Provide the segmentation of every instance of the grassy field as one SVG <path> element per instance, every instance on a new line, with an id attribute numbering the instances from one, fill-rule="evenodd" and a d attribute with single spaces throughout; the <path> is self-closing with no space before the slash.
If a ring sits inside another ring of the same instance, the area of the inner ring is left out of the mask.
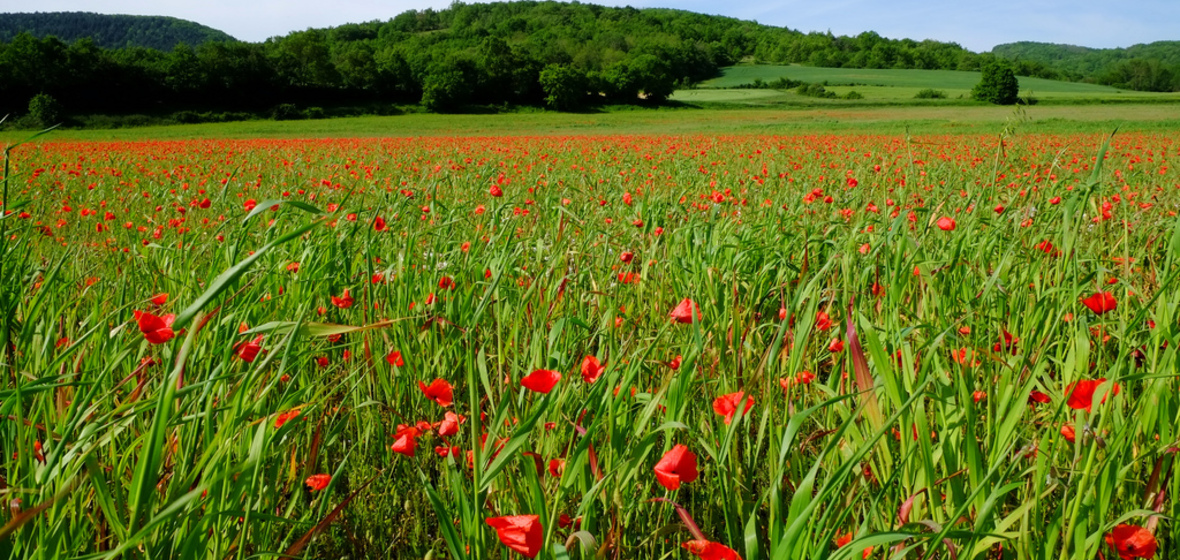
<path id="1" fill-rule="evenodd" d="M 913 559 L 1052 560 L 1180 557 L 1173 519 L 1180 514 L 1180 357 L 1180 117 L 1171 105 L 845 106 L 721 109 L 664 108 L 581 114 L 425 115 L 53 132 L 10 153 L 0 203 L 0 493 L 8 507 L 0 526 L 0 558 L 111 560 L 266 558 L 792 560 Z M 698 89 L 768 100 L 776 91 Z"/>
<path id="2" fill-rule="evenodd" d="M 423 114 L 302 121 L 260 121 L 97 130 L 62 130 L 52 132 L 45 141 L 121 141 L 211 138 L 285 138 L 449 136 L 505 136 L 643 134 L 799 134 L 832 133 L 917 134 L 963 133 L 996 134 L 1018 120 L 1026 130 L 1048 133 L 1102 133 L 1120 126 L 1123 130 L 1164 131 L 1180 129 L 1180 114 L 1174 106 L 1163 104 L 1135 105 L 1131 104 L 1059 106 L 1034 106 L 1017 112 L 1011 107 L 974 105 L 964 106 L 847 106 L 845 102 L 824 100 L 817 106 L 772 108 L 759 107 L 720 109 L 667 108 L 579 114 L 546 112 L 491 115 L 441 115 Z M 795 95 L 763 90 L 691 90 L 683 93 L 693 95 L 736 94 L 752 96 Z M 27 132 L 0 133 L 0 142 L 16 142 L 28 136 Z"/>
<path id="3" fill-rule="evenodd" d="M 811 83 L 827 83 L 834 86 L 850 86 L 829 88 L 839 95 L 853 89 L 865 96 L 865 100 L 891 101 L 910 100 L 919 90 L 929 88 L 946 92 L 950 101 L 960 97 L 966 99 L 981 75 L 977 72 L 940 70 L 819 68 L 807 66 L 744 65 L 724 68 L 722 76 L 702 83 L 701 88 L 723 89 L 751 83 L 758 78 L 769 83 L 781 77 Z M 1128 91 L 1100 85 L 1020 77 L 1021 95 L 1033 97 L 1046 102 L 1087 100 L 1128 102 L 1137 100 L 1148 101 L 1173 100 L 1180 101 L 1180 93 L 1161 93 Z M 713 102 L 747 103 L 798 102 L 804 99 L 793 93 L 783 93 L 779 98 L 747 96 L 744 90 L 730 90 L 728 94 L 701 95 L 700 99 L 708 99 Z M 694 98 L 691 93 L 677 92 L 675 99 L 685 101 Z"/>
<path id="4" fill-rule="evenodd" d="M 528 130 L 508 119 L 289 123 L 136 131 L 139 141 L 55 141 L 18 147 L 6 168 L 0 229 L 0 490 L 6 502 L 0 556 L 41 560 L 318 558 L 577 559 L 831 560 L 907 558 L 1020 559 L 1175 558 L 1180 431 L 1180 198 L 1178 130 L 1108 134 L 883 134 L 825 134 L 818 120 L 807 134 L 572 135 L 554 122 Z M 184 135 L 387 133 L 417 122 L 414 138 L 177 139 Z M 746 132 L 777 112 L 704 113 Z M 526 136 L 447 136 L 487 128 Z M 899 127 L 861 115 L 859 127 Z M 929 107 L 925 119 L 948 117 Z"/>

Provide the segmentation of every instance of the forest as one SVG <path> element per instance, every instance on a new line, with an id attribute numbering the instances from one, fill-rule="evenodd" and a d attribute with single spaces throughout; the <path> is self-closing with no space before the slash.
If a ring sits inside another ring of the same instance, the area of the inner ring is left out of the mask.
<path id="1" fill-rule="evenodd" d="M 1139 91 L 1180 91 L 1180 41 L 1159 41 L 1152 43 L 1135 45 L 1125 48 L 1099 49 L 1067 45 L 1031 42 L 1022 42 L 999 45 L 993 48 L 991 52 L 1000 58 L 1017 61 L 1017 65 L 1033 65 L 1053 69 L 1055 76 L 1043 76 L 1074 81 L 1086 81 Z"/>
<path id="2" fill-rule="evenodd" d="M 8 42 L 21 32 L 27 32 L 36 37 L 52 36 L 68 43 L 83 38 L 89 38 L 97 45 L 104 48 L 118 48 L 138 46 L 162 50 L 170 50 L 180 43 L 195 45 L 210 41 L 231 41 L 235 39 L 224 32 L 194 22 L 172 17 L 160 16 L 108 15 L 85 12 L 37 12 L 33 13 L 0 13 L 0 42 Z"/>
<path id="3" fill-rule="evenodd" d="M 418 104 L 433 112 L 499 110 L 514 106 L 540 106 L 569 111 L 602 104 L 656 104 L 676 91 L 716 75 L 719 68 L 741 62 L 792 63 L 832 67 L 976 70 L 995 56 L 974 53 L 954 43 L 884 38 L 870 31 L 852 37 L 763 25 L 753 22 L 670 9 L 615 8 L 552 1 L 475 4 L 454 3 L 446 10 L 410 10 L 390 19 L 294 32 L 256 44 L 225 38 L 191 44 L 182 41 L 165 50 L 142 45 L 162 42 L 166 26 L 156 26 L 162 36 L 131 46 L 109 48 L 111 33 L 67 41 L 55 36 L 23 32 L 0 44 L 0 114 L 23 114 L 35 96 L 52 101 L 62 114 L 175 114 L 180 122 L 239 118 L 249 114 L 289 118 L 318 117 L 325 107 L 362 106 L 392 109 L 393 104 Z M 1128 59 L 1120 61 L 1129 71 L 1117 75 L 1112 68 L 1084 71 L 1073 65 L 1060 70 L 1050 58 L 1020 55 L 1012 63 L 1017 75 L 1105 82 L 1136 89 L 1180 89 L 1173 61 Z M 65 14 L 77 29 L 60 31 L 61 37 L 78 37 L 78 30 L 104 27 L 73 14 Z"/>

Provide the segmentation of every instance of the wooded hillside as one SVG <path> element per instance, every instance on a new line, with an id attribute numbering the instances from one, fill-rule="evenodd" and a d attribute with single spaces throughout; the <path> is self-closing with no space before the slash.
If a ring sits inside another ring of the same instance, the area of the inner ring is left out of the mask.
<path id="1" fill-rule="evenodd" d="M 37 37 L 53 36 L 66 42 L 84 38 L 90 38 L 96 46 L 107 48 L 143 47 L 161 50 L 170 50 L 180 43 L 195 45 L 211 41 L 233 41 L 232 37 L 221 31 L 190 21 L 171 17 L 157 16 L 109 15 L 84 12 L 52 12 L 48 13 L 0 13 L 0 41 L 8 42 L 23 31 Z"/>

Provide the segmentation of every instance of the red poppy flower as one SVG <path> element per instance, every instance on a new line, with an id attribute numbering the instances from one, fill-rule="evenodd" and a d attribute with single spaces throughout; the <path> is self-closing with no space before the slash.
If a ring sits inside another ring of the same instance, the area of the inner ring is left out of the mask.
<path id="1" fill-rule="evenodd" d="M 390 365 L 400 367 L 404 366 L 404 360 L 400 351 L 393 350 L 387 355 L 386 355 L 385 359 Z"/>
<path id="2" fill-rule="evenodd" d="M 839 548 L 849 544 L 852 540 L 854 534 L 850 531 L 843 535 L 839 535 L 834 539 L 834 543 L 838 549 Z M 873 549 L 873 547 L 866 547 L 862 552 L 862 559 L 867 559 L 871 557 Z"/>
<path id="3" fill-rule="evenodd" d="M 550 474 L 555 477 L 559 477 L 564 470 L 565 462 L 564 460 L 555 458 L 550 460 L 548 464 L 548 470 Z"/>
<path id="4" fill-rule="evenodd" d="M 325 356 L 315 358 L 315 361 L 318 367 L 324 368 L 331 364 L 329 358 Z"/>
<path id="5" fill-rule="evenodd" d="M 293 409 L 277 414 L 274 424 L 275 429 L 281 428 L 284 424 L 298 416 L 300 413 L 300 409 Z"/>
<path id="6" fill-rule="evenodd" d="M 791 385 L 806 385 L 811 383 L 816 377 L 812 372 L 805 370 L 796 374 L 795 378 L 788 377 L 780 379 L 779 383 L 784 391 L 788 390 Z"/>
<path id="7" fill-rule="evenodd" d="M 745 396 L 744 392 L 739 391 L 717 397 L 713 402 L 713 409 L 715 413 L 724 417 L 724 421 L 726 425 L 730 424 L 740 405 L 742 405 L 742 401 Z M 754 404 L 753 397 L 745 397 L 745 403 L 742 412 L 743 414 L 747 413 Z"/>
<path id="8" fill-rule="evenodd" d="M 312 491 L 320 491 L 327 487 L 331 479 L 330 474 L 316 474 L 308 477 L 303 483 Z"/>
<path id="9" fill-rule="evenodd" d="M 459 426 L 462 421 L 465 420 L 462 416 L 458 415 L 448 410 L 445 414 L 444 420 L 438 424 L 438 434 L 441 436 L 448 437 L 457 434 L 459 431 Z"/>
<path id="10" fill-rule="evenodd" d="M 600 365 L 599 360 L 594 356 L 585 356 L 581 364 L 581 374 L 585 383 L 593 383 L 601 376 L 605 369 L 605 365 Z"/>
<path id="11" fill-rule="evenodd" d="M 147 312 L 136 311 L 135 316 L 140 331 L 148 342 L 152 344 L 161 344 L 167 342 L 173 338 L 176 333 L 170 328 L 175 316 L 171 314 L 160 317 Z"/>
<path id="12" fill-rule="evenodd" d="M 938 228 L 944 231 L 953 231 L 956 227 L 956 223 L 954 219 L 949 217 L 942 217 L 937 220 L 936 224 Z"/>
<path id="13" fill-rule="evenodd" d="M 414 425 L 398 424 L 393 437 L 398 438 L 404 435 L 408 435 L 415 438 L 421 435 L 426 431 L 429 431 L 430 425 L 424 422 L 419 422 L 426 425 Z"/>
<path id="14" fill-rule="evenodd" d="M 1158 544 L 1153 534 L 1145 528 L 1133 525 L 1120 524 L 1105 536 L 1106 544 L 1117 551 L 1121 560 L 1131 560 L 1137 558 L 1153 559 L 1158 549 Z"/>
<path id="15" fill-rule="evenodd" d="M 260 334 L 252 340 L 240 342 L 235 346 L 234 351 L 238 358 L 246 362 L 253 362 L 261 350 L 260 344 L 264 337 L 264 334 Z"/>
<path id="16" fill-rule="evenodd" d="M 500 542 L 509 548 L 531 559 L 536 557 L 541 549 L 544 536 L 543 529 L 538 515 L 513 515 L 486 519 L 485 523 L 494 529 Z"/>
<path id="17" fill-rule="evenodd" d="M 420 390 L 429 399 L 434 401 L 442 407 L 450 407 L 453 403 L 453 386 L 448 382 L 440 378 L 436 378 L 429 386 L 421 381 L 418 382 Z"/>
<path id="18" fill-rule="evenodd" d="M 692 299 L 685 298 L 670 312 L 669 316 L 678 323 L 692 323 L 701 319 L 701 312 L 699 307 Z"/>
<path id="19" fill-rule="evenodd" d="M 494 197 L 502 197 L 503 193 L 502 189 L 497 185 L 492 185 L 489 190 L 489 194 Z"/>
<path id="20" fill-rule="evenodd" d="M 161 306 L 167 303 L 169 297 L 169 293 L 161 293 L 152 297 L 150 301 L 157 306 Z"/>
<path id="21" fill-rule="evenodd" d="M 349 289 L 345 288 L 341 296 L 331 296 L 331 301 L 333 305 L 339 308 L 344 309 L 351 307 L 354 302 L 354 298 L 349 294 Z"/>
<path id="22" fill-rule="evenodd" d="M 838 353 L 843 351 L 844 347 L 844 341 L 837 339 L 833 339 L 828 348 L 830 352 L 834 353 Z"/>
<path id="23" fill-rule="evenodd" d="M 832 322 L 828 314 L 822 311 L 817 312 L 816 324 L 816 328 L 821 331 L 825 331 L 829 330 L 832 326 Z"/>
<path id="24" fill-rule="evenodd" d="M 538 369 L 521 379 L 520 383 L 524 387 L 532 391 L 545 394 L 549 393 L 561 378 L 561 374 L 557 371 L 551 370 Z"/>
<path id="25" fill-rule="evenodd" d="M 1100 291 L 1080 301 L 1097 315 L 1102 315 L 1117 308 L 1117 301 L 1113 295 L 1107 292 Z"/>
<path id="26" fill-rule="evenodd" d="M 1071 384 L 1066 388 L 1067 400 L 1067 405 L 1071 408 L 1078 410 L 1084 409 L 1088 412 L 1092 411 L 1092 402 L 1094 394 L 1099 385 L 1105 382 L 1106 378 L 1100 378 L 1096 380 L 1081 380 Z M 1116 383 L 1111 391 L 1116 395 L 1120 392 L 1120 386 Z M 1105 403 L 1106 398 L 1105 394 L 1101 402 Z"/>
<path id="27" fill-rule="evenodd" d="M 680 355 L 676 355 L 667 365 L 674 371 L 678 369 L 682 363 L 683 357 Z"/>
<path id="28" fill-rule="evenodd" d="M 397 437 L 391 448 L 393 452 L 404 455 L 408 457 L 414 457 L 417 444 L 416 438 L 417 431 L 410 433 L 404 433 Z"/>
<path id="29" fill-rule="evenodd" d="M 701 539 L 686 542 L 682 544 L 682 548 L 686 549 L 692 554 L 704 560 L 742 560 L 741 556 L 734 550 L 722 544 Z"/>
<path id="30" fill-rule="evenodd" d="M 1076 439 L 1076 430 L 1072 424 L 1064 424 L 1060 431 L 1061 435 L 1070 443 L 1074 443 Z"/>
<path id="31" fill-rule="evenodd" d="M 1049 403 L 1051 399 L 1049 395 L 1034 389 L 1031 392 L 1028 398 L 1029 405 L 1038 403 L 1045 404 Z"/>
<path id="32" fill-rule="evenodd" d="M 670 490 L 677 490 L 682 483 L 690 483 L 698 479 L 698 474 L 696 456 L 685 445 L 677 444 L 664 455 L 654 468 L 654 472 L 658 483 Z"/>
<path id="33" fill-rule="evenodd" d="M 377 216 L 374 220 L 373 229 L 378 232 L 384 231 L 387 227 L 384 218 Z"/>
<path id="34" fill-rule="evenodd" d="M 439 279 L 438 286 L 441 289 L 454 289 L 455 285 L 454 280 L 450 277 L 444 276 Z"/>

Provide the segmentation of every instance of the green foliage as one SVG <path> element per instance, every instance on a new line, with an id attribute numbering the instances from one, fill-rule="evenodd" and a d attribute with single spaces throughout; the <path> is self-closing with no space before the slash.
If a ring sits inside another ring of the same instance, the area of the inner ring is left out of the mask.
<path id="1" fill-rule="evenodd" d="M 914 95 L 914 99 L 944 99 L 948 97 L 945 92 L 931 88 L 926 88 L 921 90 Z"/>
<path id="2" fill-rule="evenodd" d="M 32 33 L 9 34 L 0 43 L 0 107 L 21 107 L 36 93 L 52 94 L 75 114 L 158 112 L 160 116 L 180 111 L 265 113 L 278 103 L 329 107 L 420 103 L 431 110 L 454 111 L 478 105 L 554 106 L 540 81 L 543 69 L 564 64 L 584 76 L 588 93 L 583 103 L 618 104 L 661 103 L 674 92 L 717 77 L 722 68 L 742 60 L 813 65 L 806 70 L 863 69 L 867 72 L 903 69 L 945 72 L 978 70 L 990 56 L 973 54 L 955 43 L 888 39 L 870 31 L 854 36 L 812 33 L 678 10 L 618 8 L 549 1 L 454 3 L 447 9 L 410 10 L 391 19 L 294 32 L 259 43 L 234 42 L 220 36 L 186 35 L 146 48 L 133 39 L 108 40 L 107 27 L 140 25 L 140 19 L 92 19 L 92 14 L 70 15 L 68 28 L 94 39 L 59 33 L 73 43 Z M 1137 57 L 1161 63 L 1129 64 L 1093 78 L 1125 88 L 1164 90 L 1177 82 L 1174 60 L 1154 50 L 1130 49 Z M 1040 61 L 1018 61 L 1014 71 L 1042 77 L 1076 77 Z M 793 76 L 785 81 L 781 74 L 768 76 L 754 88 L 789 89 L 825 79 Z M 954 90 L 950 85 L 933 83 L 928 86 Z"/>
<path id="3" fill-rule="evenodd" d="M 539 74 L 549 65 L 566 65 L 586 77 L 588 90 L 603 93 L 607 103 L 662 103 L 673 91 L 715 76 L 720 67 L 751 57 L 769 61 L 794 62 L 815 58 L 828 65 L 870 64 L 885 67 L 955 68 L 969 63 L 972 55 L 957 45 L 930 42 L 894 41 L 871 34 L 854 38 L 810 34 L 733 19 L 666 9 L 609 8 L 587 4 L 527 1 L 480 4 L 455 3 L 443 10 L 408 11 L 390 20 L 299 31 L 261 43 L 210 42 L 198 37 L 147 49 L 120 44 L 108 51 L 92 42 L 71 44 L 27 34 L 12 36 L 10 44 L 0 46 L 0 106 L 44 91 L 82 112 L 133 112 L 164 103 L 168 110 L 264 111 L 280 102 L 316 105 L 394 101 L 421 102 L 427 107 L 450 112 L 468 104 L 547 104 Z M 458 75 L 438 70 L 456 59 L 470 62 Z M 785 81 L 771 87 L 788 88 L 798 86 Z M 865 49 L 875 54 L 857 57 Z"/>
<path id="4" fill-rule="evenodd" d="M 864 99 L 864 95 L 854 90 L 851 90 L 841 97 L 844 99 L 849 100 L 855 100 Z"/>
<path id="5" fill-rule="evenodd" d="M 39 12 L 35 13 L 0 13 L 0 42 L 7 42 L 23 32 L 39 37 L 53 36 L 67 42 L 89 37 L 95 45 L 105 48 L 143 47 L 166 51 L 181 43 L 196 45 L 211 41 L 222 42 L 234 41 L 233 37 L 221 31 L 187 20 L 162 16 L 114 15 L 84 12 Z"/>
<path id="6" fill-rule="evenodd" d="M 458 109 L 472 98 L 473 80 L 469 78 L 471 66 L 467 61 L 459 60 L 452 60 L 442 63 L 437 63 L 429 69 L 423 82 L 422 104 L 428 110 L 434 112 L 450 112 Z"/>
<path id="7" fill-rule="evenodd" d="M 1139 91 L 1169 92 L 1180 91 L 1180 65 L 1169 66 L 1156 59 L 1145 59 L 1135 58 L 1119 62 L 1108 69 L 1100 76 L 1099 81 L 1109 84 L 1114 87 Z"/>
<path id="8" fill-rule="evenodd" d="M 539 78 L 541 87 L 545 95 L 545 102 L 549 107 L 559 110 L 568 110 L 576 108 L 585 100 L 587 92 L 587 83 L 586 76 L 581 72 L 567 65 L 554 64 L 546 66 L 541 72 Z"/>
<path id="9" fill-rule="evenodd" d="M 8 557 L 36 559 L 283 558 L 515 558 L 485 521 L 493 515 L 538 515 L 544 559 L 601 557 L 683 559 L 690 526 L 750 560 L 850 560 L 870 546 L 872 558 L 1115 558 L 1103 541 L 1117 522 L 1152 526 L 1164 558 L 1176 558 L 1178 367 L 1175 341 L 1180 291 L 1180 228 L 1174 215 L 1180 171 L 1161 157 L 1176 150 L 1173 135 L 1122 135 L 1105 146 L 1094 136 L 982 136 L 814 135 L 710 135 L 471 138 L 467 137 L 67 144 L 15 152 L 13 195 L 0 222 L 0 439 L 9 513 L 0 540 Z M 654 467 L 674 444 L 691 450 L 699 472 L 671 490 Z M 62 219 L 62 204 L 107 211 L 132 227 L 96 228 L 102 217 Z M 138 313 L 177 314 L 170 341 L 153 340 Z M 546 395 L 524 388 L 521 380 L 540 368 L 563 376 Z M 687 296 L 702 312 L 691 324 L 670 323 L 668 312 Z M 454 386 L 445 408 L 419 388 L 436 378 Z M 392 451 L 391 433 L 420 442 L 413 457 Z M 606 365 L 597 381 L 578 374 L 586 355 Z M 1084 303 L 1098 290 L 1118 300 L 1101 312 Z M 1154 204 L 1123 204 L 1092 213 L 1116 194 Z M 252 359 L 235 350 L 253 339 L 263 350 Z M 888 188 L 919 190 L 883 205 Z M 487 194 L 490 179 L 504 186 L 503 200 Z M 949 215 L 958 223 L 948 231 L 933 224 Z M 461 423 L 444 436 L 446 412 Z M 721 183 L 754 175 L 731 192 Z M 1056 163 L 1060 181 L 1039 180 Z"/>
<path id="10" fill-rule="evenodd" d="M 796 92 L 801 95 L 809 97 L 824 98 L 832 99 L 836 98 L 836 93 L 827 90 L 822 84 L 814 83 L 810 83 L 801 86 L 796 89 Z"/>
<path id="11" fill-rule="evenodd" d="M 1159 41 L 1125 48 L 1097 49 L 1068 45 L 1032 42 L 1022 42 L 998 45 L 991 52 L 997 57 L 1012 61 L 1017 75 L 1031 75 L 1073 80 L 1086 80 L 1121 88 L 1142 91 L 1180 91 L 1180 41 Z"/>
<path id="12" fill-rule="evenodd" d="M 770 81 L 766 81 L 761 77 L 755 77 L 753 82 L 749 83 L 741 84 L 733 87 L 736 89 L 765 89 L 786 90 L 796 88 L 805 84 L 805 82 L 790 79 L 784 76 L 781 76 Z"/>
<path id="13" fill-rule="evenodd" d="M 972 89 L 972 97 L 977 100 L 1002 105 L 1016 104 L 1019 93 L 1019 83 L 1009 64 L 999 60 L 993 60 L 985 64 L 981 70 L 981 81 Z"/>
<path id="14" fill-rule="evenodd" d="M 45 94 L 38 94 L 31 99 L 29 103 L 28 109 L 30 117 L 42 128 L 46 128 L 60 123 L 64 115 L 62 106 L 56 99 L 49 95 Z"/>
<path id="15" fill-rule="evenodd" d="M 270 115 L 272 119 L 277 121 L 292 120 L 296 120 L 304 118 L 304 113 L 298 109 L 297 105 L 290 103 L 284 103 L 275 106 L 271 111 Z"/>

